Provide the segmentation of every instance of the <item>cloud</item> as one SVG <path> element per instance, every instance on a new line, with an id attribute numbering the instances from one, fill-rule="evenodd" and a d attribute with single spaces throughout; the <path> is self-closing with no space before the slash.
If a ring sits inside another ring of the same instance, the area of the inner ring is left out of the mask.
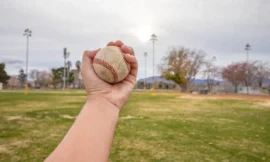
<path id="1" fill-rule="evenodd" d="M 20 58 L 12 56 L 0 56 L 0 62 L 2 62 L 6 64 L 15 65 L 13 64 L 20 65 L 21 65 L 25 62 Z"/>
<path id="2" fill-rule="evenodd" d="M 233 61 L 239 61 L 245 59 L 244 45 L 249 42 L 252 46 L 251 57 L 253 59 L 270 61 L 270 21 L 269 17 L 270 5 L 270 1 L 266 0 L 192 0 L 187 1 L 173 0 L 162 0 L 158 1 L 152 0 L 132 0 L 128 1 L 124 0 L 82 0 L 78 1 L 70 0 L 56 0 L 52 1 L 36 0 L 14 0 L 12 1 L 3 1 L 0 7 L 0 20 L 5 23 L 0 23 L 0 57 L 3 53 L 6 55 L 18 58 L 25 58 L 26 40 L 22 35 L 25 28 L 30 28 L 34 34 L 29 40 L 29 66 L 45 68 L 59 67 L 63 65 L 63 48 L 67 47 L 71 54 L 69 59 L 74 63 L 80 59 L 84 50 L 91 50 L 105 46 L 109 41 L 121 39 L 129 45 L 134 47 L 139 64 L 139 78 L 144 77 L 144 69 L 145 69 L 143 52 L 148 52 L 147 65 L 147 76 L 151 76 L 153 68 L 152 62 L 153 58 L 151 42 L 141 42 L 137 37 L 139 31 L 147 35 L 141 28 L 145 26 L 150 29 L 149 38 L 152 33 L 156 33 L 158 37 L 156 44 L 156 50 L 155 61 L 157 65 L 163 56 L 167 54 L 169 46 L 184 46 L 198 49 L 202 49 L 208 53 L 209 57 L 216 56 L 218 65 L 225 65 Z M 15 69 L 24 63 L 15 63 L 13 64 L 19 65 Z"/>

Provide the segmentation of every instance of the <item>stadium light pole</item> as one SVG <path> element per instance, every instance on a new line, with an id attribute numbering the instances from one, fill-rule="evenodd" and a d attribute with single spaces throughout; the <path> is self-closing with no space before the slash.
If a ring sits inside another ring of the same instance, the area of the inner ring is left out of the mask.
<path id="1" fill-rule="evenodd" d="M 250 80 L 249 75 L 249 52 L 251 49 L 251 48 L 250 44 L 246 44 L 245 49 L 247 53 L 247 73 L 246 71 L 247 75 L 247 82 L 248 80 L 247 89 L 247 94 L 249 94 L 249 84 L 248 86 L 249 82 L 249 78 Z"/>
<path id="2" fill-rule="evenodd" d="M 150 39 L 153 43 L 153 83 L 152 90 L 153 92 L 155 88 L 155 84 L 154 86 L 155 82 L 154 76 L 155 68 L 155 41 L 157 41 L 158 40 L 156 35 L 154 34 L 152 34 L 151 37 L 151 39 Z"/>
<path id="3" fill-rule="evenodd" d="M 63 85 L 63 90 L 65 90 L 66 84 L 66 60 L 69 56 L 70 54 L 71 53 L 67 52 L 67 48 L 64 48 L 63 50 L 64 64 L 64 70 Z"/>
<path id="4" fill-rule="evenodd" d="M 147 52 L 144 53 L 145 61 L 145 74 L 144 85 L 144 89 L 146 89 L 146 79 L 147 71 L 146 73 L 147 65 Z"/>
<path id="5" fill-rule="evenodd" d="M 32 31 L 31 30 L 27 28 L 28 29 L 25 29 L 23 36 L 26 36 L 27 40 L 26 51 L 26 67 L 25 71 L 26 75 L 25 80 L 25 93 L 27 96 L 28 92 L 28 83 L 27 85 L 28 79 L 28 60 L 29 46 L 29 37 L 33 36 L 32 35 Z"/>

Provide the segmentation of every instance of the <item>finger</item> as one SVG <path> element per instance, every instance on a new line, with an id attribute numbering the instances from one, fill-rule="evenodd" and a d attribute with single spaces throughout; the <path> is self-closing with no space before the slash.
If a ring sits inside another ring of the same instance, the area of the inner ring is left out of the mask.
<path id="1" fill-rule="evenodd" d="M 90 51 L 89 53 L 89 57 L 93 60 L 96 55 L 100 50 L 100 48 L 93 51 Z"/>
<path id="2" fill-rule="evenodd" d="M 112 42 L 112 41 L 108 43 L 107 46 L 116 46 L 115 42 Z"/>
<path id="3" fill-rule="evenodd" d="M 135 85 L 136 81 L 136 77 L 130 74 L 123 80 L 123 83 L 126 81 L 134 85 Z"/>
<path id="4" fill-rule="evenodd" d="M 93 68 L 92 61 L 90 58 L 90 53 L 91 55 L 92 51 L 85 51 L 83 55 L 82 62 L 82 72 L 86 70 L 92 69 Z"/>
<path id="5" fill-rule="evenodd" d="M 136 63 L 137 61 L 135 56 L 128 54 L 124 54 L 124 56 L 127 62 L 132 63 Z"/>
<path id="6" fill-rule="evenodd" d="M 138 67 L 138 63 L 136 57 L 132 55 L 126 54 L 124 56 L 127 62 L 129 62 L 131 66 L 130 74 L 136 78 L 137 77 Z"/>
<path id="7" fill-rule="evenodd" d="M 116 42 L 115 40 L 115 45 L 121 48 L 124 44 L 122 41 L 118 40 Z"/>
<path id="8" fill-rule="evenodd" d="M 121 50 L 125 53 L 132 54 L 130 55 L 135 55 L 134 52 L 133 48 L 125 45 L 123 45 L 122 47 L 121 45 Z"/>

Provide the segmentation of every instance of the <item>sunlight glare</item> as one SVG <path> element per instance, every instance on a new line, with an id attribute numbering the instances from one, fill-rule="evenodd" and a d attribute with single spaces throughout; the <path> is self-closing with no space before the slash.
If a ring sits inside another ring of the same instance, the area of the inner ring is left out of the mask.
<path id="1" fill-rule="evenodd" d="M 140 26 L 136 29 L 135 33 L 139 40 L 143 42 L 148 42 L 146 41 L 150 40 L 151 32 L 151 27 L 149 26 Z"/>

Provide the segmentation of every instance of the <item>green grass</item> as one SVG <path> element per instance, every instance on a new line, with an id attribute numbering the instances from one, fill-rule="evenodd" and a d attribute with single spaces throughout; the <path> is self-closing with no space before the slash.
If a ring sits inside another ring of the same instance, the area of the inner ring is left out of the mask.
<path id="1" fill-rule="evenodd" d="M 207 97 L 186 97 L 182 94 L 159 92 L 154 93 L 148 92 L 133 92 L 132 96 L 122 110 L 116 130 L 110 157 L 110 161 L 115 162 L 141 162 L 146 161 L 153 162 L 170 161 L 175 162 L 186 161 L 270 161 L 270 101 L 262 100 L 258 100 L 216 99 Z M 78 115 L 86 97 L 84 91 L 69 91 L 65 92 L 57 91 L 50 91 L 46 92 L 32 92 L 27 96 L 23 95 L 23 92 L 4 92 L 0 93 L 0 161 L 6 162 L 21 161 L 32 162 L 42 161 L 48 156 L 61 140 L 74 121 L 74 117 Z"/>

